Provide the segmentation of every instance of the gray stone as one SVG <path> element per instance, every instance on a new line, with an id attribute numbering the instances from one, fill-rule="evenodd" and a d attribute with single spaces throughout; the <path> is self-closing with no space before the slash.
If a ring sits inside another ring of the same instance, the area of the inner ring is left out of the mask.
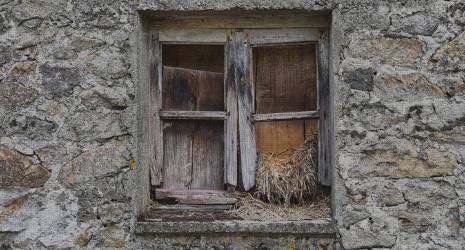
<path id="1" fill-rule="evenodd" d="M 456 71 L 465 70 L 465 53 L 462 52 L 465 51 L 465 31 L 451 41 L 445 44 L 440 48 L 436 52 L 431 58 L 430 62 L 430 66 L 435 70 L 440 71 Z"/>
<path id="2" fill-rule="evenodd" d="M 122 169 L 129 167 L 129 163 L 127 147 L 128 145 L 126 141 L 113 140 L 100 147 L 84 152 L 63 166 L 59 174 L 59 178 L 62 183 L 70 187 L 75 185 L 108 175 L 114 174 L 122 171 Z"/>
<path id="3" fill-rule="evenodd" d="M 73 69 L 59 67 L 55 67 L 48 65 L 43 65 L 39 68 L 42 75 L 42 84 L 45 90 L 53 95 L 58 97 L 68 95 L 72 92 L 73 88 L 80 84 L 81 79 L 77 70 Z"/>
<path id="4" fill-rule="evenodd" d="M 393 15 L 391 19 L 392 25 L 396 31 L 401 31 L 414 35 L 430 36 L 435 32 L 438 27 L 440 23 L 440 19 L 433 15 L 425 12 L 418 12 L 413 14 L 405 16 Z"/>
<path id="5" fill-rule="evenodd" d="M 0 125 L 0 131 L 3 135 L 8 136 L 14 135 L 21 136 L 30 140 L 34 140 L 35 139 L 39 140 L 43 140 L 51 138 L 53 133 L 57 130 L 58 126 L 56 123 L 38 117 L 32 116 L 17 116 L 4 120 Z"/>
<path id="6" fill-rule="evenodd" d="M 372 91 L 373 89 L 373 79 L 376 73 L 377 72 L 373 69 L 370 68 L 366 69 L 357 69 L 345 72 L 344 73 L 343 75 L 345 82 L 349 83 L 350 87 L 353 89 L 365 91 Z"/>
<path id="7" fill-rule="evenodd" d="M 38 17 L 35 17 L 31 18 L 22 22 L 21 25 L 31 29 L 35 29 L 39 27 L 43 21 L 42 18 Z"/>
<path id="8" fill-rule="evenodd" d="M 417 63 L 420 61 L 425 45 L 421 41 L 411 38 L 403 38 L 379 36 L 357 35 L 353 35 L 348 48 L 353 56 L 356 58 L 362 58 L 371 61 L 375 63 L 386 64 L 394 66 L 398 66 L 415 68 Z"/>
<path id="9" fill-rule="evenodd" d="M 13 188 L 17 187 L 24 188 L 35 188 L 43 186 L 46 181 L 50 178 L 51 172 L 45 168 L 40 165 L 36 165 L 32 164 L 31 160 L 15 151 L 2 146 L 0 146 L 0 188 Z"/>
<path id="10" fill-rule="evenodd" d="M 9 62 L 12 58 L 12 53 L 11 48 L 7 46 L 0 43 L 0 67 Z"/>
<path id="11" fill-rule="evenodd" d="M 26 107 L 30 105 L 35 101 L 38 96 L 38 92 L 34 89 L 29 87 L 25 87 L 17 83 L 4 81 L 5 82 L 0 82 L 0 108 L 13 109 L 20 109 Z"/>

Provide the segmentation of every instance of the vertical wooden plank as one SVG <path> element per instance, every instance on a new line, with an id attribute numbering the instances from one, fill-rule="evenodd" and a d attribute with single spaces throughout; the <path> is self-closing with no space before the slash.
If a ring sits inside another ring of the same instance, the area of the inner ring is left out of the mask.
<path id="1" fill-rule="evenodd" d="M 192 180 L 191 189 L 223 190 L 224 162 L 223 163 L 224 151 L 223 130 L 224 126 L 223 121 L 196 121 L 195 124 L 193 136 L 192 163 L 193 164 L 192 171 Z"/>
<path id="2" fill-rule="evenodd" d="M 329 75 L 329 33 L 327 29 L 321 30 L 320 38 L 318 42 L 318 49 L 317 53 L 318 63 L 318 72 L 319 94 L 320 119 L 319 128 L 319 177 L 321 185 L 330 186 L 331 182 L 331 144 L 330 131 L 331 127 L 330 100 Z"/>
<path id="3" fill-rule="evenodd" d="M 164 121 L 164 158 L 163 163 L 164 167 L 163 184 L 163 188 L 168 189 L 189 189 L 192 181 L 192 174 L 193 132 L 193 121 Z"/>
<path id="4" fill-rule="evenodd" d="M 237 89 L 235 77 L 235 42 L 233 34 L 231 32 L 228 37 L 228 41 L 225 48 L 225 57 L 226 61 L 225 74 L 226 74 L 225 81 L 225 87 L 226 95 L 225 104 L 228 115 L 225 126 L 224 136 L 225 142 L 224 183 L 233 186 L 237 186 L 237 147 L 238 139 L 237 132 L 238 128 L 237 99 Z"/>
<path id="5" fill-rule="evenodd" d="M 161 108 L 162 101 L 161 88 L 162 81 L 161 76 L 161 70 L 162 66 L 161 57 L 161 47 L 158 38 L 158 33 L 152 30 L 151 35 L 151 41 L 149 50 L 150 54 L 150 109 L 149 133 L 150 141 L 150 157 L 152 166 L 151 167 L 151 184 L 155 186 L 160 186 L 162 182 L 163 168 L 163 134 L 159 112 Z"/>
<path id="6" fill-rule="evenodd" d="M 236 32 L 234 41 L 235 45 L 235 79 L 237 88 L 238 104 L 239 130 L 242 180 L 245 192 L 249 190 L 255 185 L 256 165 L 257 164 L 255 127 L 252 121 L 251 117 L 254 112 L 254 103 L 253 88 L 251 78 L 250 69 L 253 65 L 250 65 L 251 53 L 251 48 L 245 33 L 241 32 Z"/>

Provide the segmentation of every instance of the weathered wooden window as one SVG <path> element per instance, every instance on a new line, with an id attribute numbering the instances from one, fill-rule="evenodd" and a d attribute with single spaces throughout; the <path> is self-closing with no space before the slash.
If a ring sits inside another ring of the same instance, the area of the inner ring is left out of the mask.
<path id="1" fill-rule="evenodd" d="M 155 189 L 155 198 L 173 198 L 198 204 L 225 204 L 233 201 L 223 194 L 236 188 L 246 191 L 254 188 L 258 154 L 268 152 L 278 152 L 299 146 L 309 137 L 314 136 L 318 138 L 319 149 L 320 181 L 322 185 L 330 185 L 330 163 L 329 122 L 330 112 L 328 77 L 328 29 L 304 28 L 259 29 L 162 29 L 152 33 L 151 102 L 153 112 L 151 138 L 153 145 L 151 183 Z"/>

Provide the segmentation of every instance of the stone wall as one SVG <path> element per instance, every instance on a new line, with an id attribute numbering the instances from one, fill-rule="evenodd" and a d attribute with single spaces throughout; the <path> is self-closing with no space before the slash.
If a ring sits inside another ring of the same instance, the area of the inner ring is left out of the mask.
<path id="1" fill-rule="evenodd" d="M 465 5 L 464 0 L 406 0 L 402 1 L 342 0 L 222 0 L 218 1 L 202 0 L 181 1 L 153 0 L 94 1 L 86 0 L 0 0 L 0 248 L 33 249 L 79 247 L 122 247 L 129 248 L 175 246 L 180 249 L 212 247 L 219 249 L 259 248 L 263 249 L 306 246 L 305 239 L 295 246 L 270 240 L 264 245 L 257 245 L 253 239 L 217 240 L 205 241 L 189 238 L 182 240 L 169 239 L 150 242 L 135 236 L 137 177 L 137 113 L 135 45 L 138 10 L 184 10 L 275 9 L 330 10 L 332 14 L 332 80 L 335 96 L 335 170 L 333 188 L 334 213 L 338 226 L 338 238 L 333 245 L 337 249 L 461 249 L 465 243 Z"/>

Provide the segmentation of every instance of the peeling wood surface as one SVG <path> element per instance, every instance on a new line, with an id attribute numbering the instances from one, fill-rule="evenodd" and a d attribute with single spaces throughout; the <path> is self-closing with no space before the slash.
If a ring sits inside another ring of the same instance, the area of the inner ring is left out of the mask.
<path id="1" fill-rule="evenodd" d="M 244 33 L 240 32 L 236 32 L 234 37 L 235 49 L 234 57 L 235 65 L 235 70 L 238 101 L 239 133 L 242 181 L 245 192 L 249 190 L 255 185 L 256 164 L 257 162 L 256 147 L 256 139 L 255 128 L 252 122 L 251 116 L 255 111 L 254 99 L 250 68 L 251 68 L 251 52 L 250 43 Z"/>

